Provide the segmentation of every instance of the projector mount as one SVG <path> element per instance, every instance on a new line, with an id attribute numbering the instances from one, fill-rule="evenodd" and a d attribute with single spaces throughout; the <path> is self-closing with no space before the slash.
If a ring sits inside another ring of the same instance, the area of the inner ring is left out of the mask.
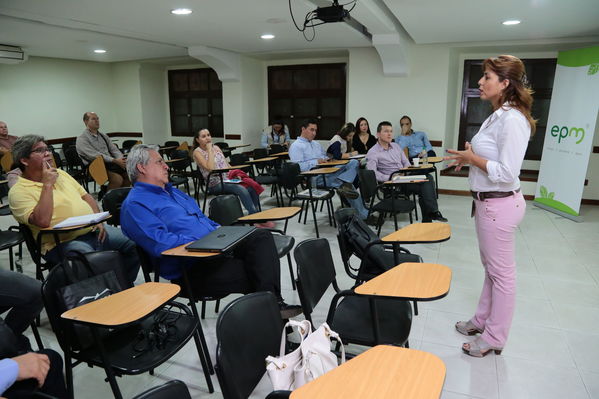
<path id="1" fill-rule="evenodd" d="M 327 7 L 319 7 L 315 10 L 308 12 L 305 17 L 302 28 L 297 24 L 292 11 L 291 0 L 289 0 L 289 9 L 294 24 L 298 31 L 302 32 L 306 40 L 310 41 L 314 40 L 316 34 L 315 27 L 326 23 L 342 22 L 347 19 L 351 18 L 350 13 L 355 7 L 357 0 L 353 0 L 343 4 L 339 4 L 338 0 L 333 0 L 332 5 Z M 312 34 L 311 38 L 306 35 L 306 30 L 312 27 Z M 348 10 L 343 7 L 350 5 L 352 7 Z"/>

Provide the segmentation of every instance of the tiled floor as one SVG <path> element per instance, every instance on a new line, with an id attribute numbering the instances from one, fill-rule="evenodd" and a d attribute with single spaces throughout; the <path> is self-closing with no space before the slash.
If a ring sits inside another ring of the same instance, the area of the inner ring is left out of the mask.
<path id="1" fill-rule="evenodd" d="M 599 245 L 599 207 L 583 206 L 581 212 L 586 222 L 576 223 L 535 207 L 529 202 L 526 215 L 517 234 L 518 289 L 516 310 L 509 340 L 501 356 L 491 355 L 481 359 L 471 358 L 461 353 L 460 346 L 467 339 L 455 331 L 453 325 L 458 320 L 467 319 L 475 309 L 483 277 L 472 220 L 469 216 L 470 202 L 469 198 L 441 195 L 440 208 L 451 224 L 452 236 L 449 241 L 439 244 L 409 246 L 410 251 L 421 255 L 425 262 L 443 263 L 453 269 L 451 292 L 442 300 L 419 304 L 420 315 L 414 317 L 409 346 L 436 354 L 446 363 L 447 373 L 442 397 L 446 399 L 471 398 L 599 398 Z M 197 356 L 190 347 L 156 370 L 155 376 L 145 375 L 121 378 L 119 384 L 125 397 L 130 397 L 154 385 L 176 378 L 186 381 L 194 398 L 221 398 L 217 378 L 212 377 L 217 393 L 208 394 Z M 111 393 L 102 370 L 79 365 L 75 370 L 75 390 L 77 399 L 110 397 Z M 339 257 L 334 228 L 329 227 L 321 214 L 319 225 L 322 236 L 328 238 L 334 255 L 341 288 L 351 286 L 351 281 L 345 274 Z M 210 303 L 203 325 L 213 357 L 216 345 L 214 329 L 217 317 Z M 288 232 L 299 242 L 314 235 L 313 224 L 300 225 L 295 218 L 290 224 Z M 286 262 L 283 260 L 282 275 L 283 296 L 291 303 L 299 303 L 296 293 L 291 288 Z M 46 346 L 59 348 L 44 314 L 41 330 Z M 317 324 L 324 320 L 331 295 L 330 291 L 312 316 Z M 264 380 L 253 396 L 263 398 L 269 384 Z M 33 275 L 33 265 L 28 257 L 24 261 L 26 274 Z M 1 217 L 0 227 L 5 228 L 14 222 L 10 217 Z M 5 251 L 0 254 L 2 268 L 8 268 L 8 255 Z M 383 228 L 384 235 L 391 231 L 393 223 L 388 221 Z M 229 296 L 226 303 L 237 296 Z"/>

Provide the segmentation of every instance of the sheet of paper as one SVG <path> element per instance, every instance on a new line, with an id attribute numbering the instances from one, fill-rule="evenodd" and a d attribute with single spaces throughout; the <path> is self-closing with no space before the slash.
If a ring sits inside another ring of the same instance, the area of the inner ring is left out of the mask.
<path id="1" fill-rule="evenodd" d="M 91 224 L 99 222 L 103 220 L 109 216 L 109 212 L 102 212 L 98 213 L 90 214 L 80 216 L 70 217 L 56 224 L 53 228 L 56 229 L 75 226 L 82 225 Z"/>

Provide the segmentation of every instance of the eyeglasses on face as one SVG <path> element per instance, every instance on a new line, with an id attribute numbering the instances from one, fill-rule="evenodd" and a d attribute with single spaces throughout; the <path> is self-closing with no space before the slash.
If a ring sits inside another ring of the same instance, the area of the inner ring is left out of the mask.
<path id="1" fill-rule="evenodd" d="M 30 153 L 34 153 L 43 154 L 49 151 L 49 148 L 47 147 L 38 147 L 40 148 L 32 149 L 30 152 Z"/>

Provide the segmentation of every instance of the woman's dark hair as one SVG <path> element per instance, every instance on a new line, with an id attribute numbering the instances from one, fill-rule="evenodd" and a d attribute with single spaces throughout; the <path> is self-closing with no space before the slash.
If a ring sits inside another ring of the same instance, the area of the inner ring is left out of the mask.
<path id="1" fill-rule="evenodd" d="M 526 118 L 530 125 L 532 135 L 536 130 L 536 120 L 531 116 L 531 111 L 533 99 L 532 97 L 533 91 L 529 88 L 524 65 L 520 59 L 514 56 L 508 55 L 501 55 L 495 58 L 488 58 L 484 60 L 482 65 L 483 71 L 488 70 L 494 72 L 498 77 L 500 82 L 508 79 L 510 84 L 502 91 L 499 103 L 503 105 L 506 101 L 512 106 L 520 111 Z"/>
<path id="2" fill-rule="evenodd" d="M 360 125 L 362 121 L 366 121 L 366 122 L 368 125 L 368 134 L 371 134 L 370 127 L 370 125 L 367 119 L 363 117 L 359 117 L 355 125 L 355 133 L 358 134 L 360 133 Z"/>
<path id="3" fill-rule="evenodd" d="M 349 140 L 347 140 L 348 135 L 352 134 L 350 133 L 355 133 L 355 126 L 350 122 L 346 123 L 345 123 L 337 133 L 341 138 L 347 142 L 347 152 L 351 152 L 352 150 L 352 142 Z"/>
<path id="4" fill-rule="evenodd" d="M 206 128 L 200 128 L 195 134 L 193 140 L 193 147 L 194 149 L 198 147 L 199 147 L 199 142 L 198 144 L 197 138 L 199 138 L 200 132 L 203 130 L 209 130 Z"/>
<path id="5" fill-rule="evenodd" d="M 278 135 L 284 135 L 285 133 L 285 125 L 281 118 L 275 118 L 271 123 L 271 131 L 270 133 L 273 140 L 275 139 L 275 132 L 274 125 L 281 125 L 281 129 L 279 134 L 278 132 Z"/>

